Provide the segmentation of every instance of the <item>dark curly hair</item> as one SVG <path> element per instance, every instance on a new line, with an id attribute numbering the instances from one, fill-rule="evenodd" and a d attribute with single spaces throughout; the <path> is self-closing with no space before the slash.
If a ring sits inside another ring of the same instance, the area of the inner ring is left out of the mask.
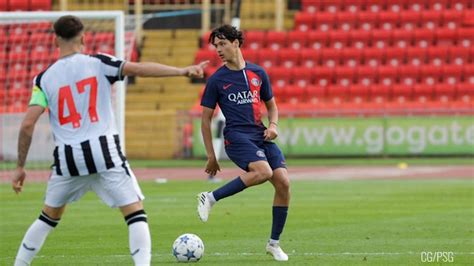
<path id="1" fill-rule="evenodd" d="M 222 39 L 226 39 L 232 42 L 237 39 L 239 42 L 239 47 L 241 47 L 243 43 L 244 39 L 242 32 L 237 29 L 237 28 L 230 25 L 223 25 L 217 28 L 216 28 L 212 31 L 208 41 L 209 43 L 213 44 L 214 38 Z"/>
<path id="2" fill-rule="evenodd" d="M 54 30 L 56 35 L 66 40 L 69 40 L 77 36 L 84 28 L 84 26 L 82 22 L 78 17 L 70 15 L 66 15 L 59 18 L 54 24 Z"/>

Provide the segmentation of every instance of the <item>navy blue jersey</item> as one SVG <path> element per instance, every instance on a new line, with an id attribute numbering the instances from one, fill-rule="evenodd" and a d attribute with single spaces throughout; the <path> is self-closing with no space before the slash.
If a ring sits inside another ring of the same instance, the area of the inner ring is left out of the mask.
<path id="1" fill-rule="evenodd" d="M 273 96 L 269 79 L 265 71 L 260 66 L 247 62 L 245 68 L 241 70 L 231 70 L 225 65 L 220 68 L 209 78 L 201 101 L 201 105 L 209 108 L 214 109 L 218 103 L 226 119 L 226 127 L 223 134 L 225 134 L 231 130 L 241 131 L 250 134 L 256 134 L 260 135 L 266 129 L 261 120 L 261 114 L 260 109 L 261 101 L 265 102 L 271 100 Z"/>

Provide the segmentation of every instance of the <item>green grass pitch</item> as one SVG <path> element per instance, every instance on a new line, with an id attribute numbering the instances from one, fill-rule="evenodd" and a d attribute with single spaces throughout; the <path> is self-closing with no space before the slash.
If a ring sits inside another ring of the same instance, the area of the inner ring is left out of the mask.
<path id="1" fill-rule="evenodd" d="M 292 202 L 286 227 L 281 240 L 282 246 L 291 258 L 287 265 L 422 265 L 420 254 L 424 251 L 454 252 L 454 265 L 471 265 L 474 260 L 474 213 L 473 202 L 474 184 L 472 180 L 428 180 L 384 181 L 293 181 L 292 186 Z M 141 182 L 141 186 L 146 196 L 145 207 L 148 214 L 153 244 L 153 265 L 177 264 L 171 253 L 171 246 L 177 236 L 186 232 L 196 233 L 204 240 L 205 255 L 198 265 L 282 265 L 264 253 L 265 243 L 269 236 L 271 223 L 271 206 L 273 190 L 269 183 L 248 189 L 235 196 L 221 201 L 213 209 L 208 223 L 199 222 L 196 212 L 196 193 L 205 190 L 211 190 L 219 185 L 201 181 L 171 181 L 167 183 Z M 127 227 L 118 210 L 110 209 L 90 192 L 81 200 L 69 206 L 59 225 L 48 238 L 33 265 L 133 265 L 128 249 L 128 234 Z M 0 184 L 0 265 L 12 265 L 16 252 L 24 233 L 41 211 L 45 183 L 26 183 L 25 191 L 18 197 L 12 192 L 9 184 Z"/>

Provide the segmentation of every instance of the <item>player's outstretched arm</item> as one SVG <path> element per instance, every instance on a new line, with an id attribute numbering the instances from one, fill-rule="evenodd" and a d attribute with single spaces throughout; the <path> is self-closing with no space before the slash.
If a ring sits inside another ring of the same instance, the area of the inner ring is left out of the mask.
<path id="1" fill-rule="evenodd" d="M 35 126 L 41 114 L 44 112 L 45 108 L 41 106 L 30 106 L 27 111 L 24 119 L 21 125 L 19 134 L 18 147 L 18 156 L 17 167 L 14 173 L 12 180 L 12 187 L 16 194 L 22 191 L 23 184 L 25 179 L 26 175 L 24 168 L 25 165 Z"/>
<path id="2" fill-rule="evenodd" d="M 193 65 L 182 68 L 167 65 L 151 62 L 126 62 L 121 73 L 125 76 L 155 77 L 185 76 L 193 78 L 202 78 L 204 74 L 204 68 L 208 65 L 209 61 L 204 61 L 196 65 Z"/>
<path id="3" fill-rule="evenodd" d="M 275 99 L 271 98 L 270 100 L 265 102 L 265 103 L 268 113 L 269 124 L 267 129 L 264 132 L 264 137 L 266 141 L 272 140 L 276 138 L 278 135 L 277 126 L 278 128 L 278 110 Z"/>
<path id="4" fill-rule="evenodd" d="M 209 108 L 203 106 L 203 109 L 201 125 L 201 131 L 203 138 L 207 155 L 208 160 L 206 166 L 205 172 L 211 176 L 215 176 L 218 170 L 220 172 L 220 167 L 217 161 L 214 150 L 212 142 L 211 122 L 213 117 L 214 109 Z"/>

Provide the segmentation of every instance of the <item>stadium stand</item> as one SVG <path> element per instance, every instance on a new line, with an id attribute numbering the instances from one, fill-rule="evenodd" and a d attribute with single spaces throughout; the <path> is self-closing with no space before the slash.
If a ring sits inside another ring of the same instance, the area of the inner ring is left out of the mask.
<path id="1" fill-rule="evenodd" d="M 258 30 L 247 30 L 243 53 L 247 59 L 265 67 L 269 73 L 281 111 L 291 113 L 301 109 L 298 105 L 313 108 L 314 113 L 342 113 L 353 114 L 420 113 L 473 113 L 474 85 L 473 71 L 474 31 L 471 19 L 474 15 L 473 1 L 438 1 L 434 0 L 420 1 L 335 1 L 301 0 L 301 11 L 295 13 L 293 30 L 288 31 Z M 209 45 L 202 45 L 195 62 L 207 57 L 200 56 L 209 51 Z M 201 43 L 207 43 L 208 34 L 204 36 Z M 218 67 L 219 60 L 213 62 L 213 67 Z"/>

